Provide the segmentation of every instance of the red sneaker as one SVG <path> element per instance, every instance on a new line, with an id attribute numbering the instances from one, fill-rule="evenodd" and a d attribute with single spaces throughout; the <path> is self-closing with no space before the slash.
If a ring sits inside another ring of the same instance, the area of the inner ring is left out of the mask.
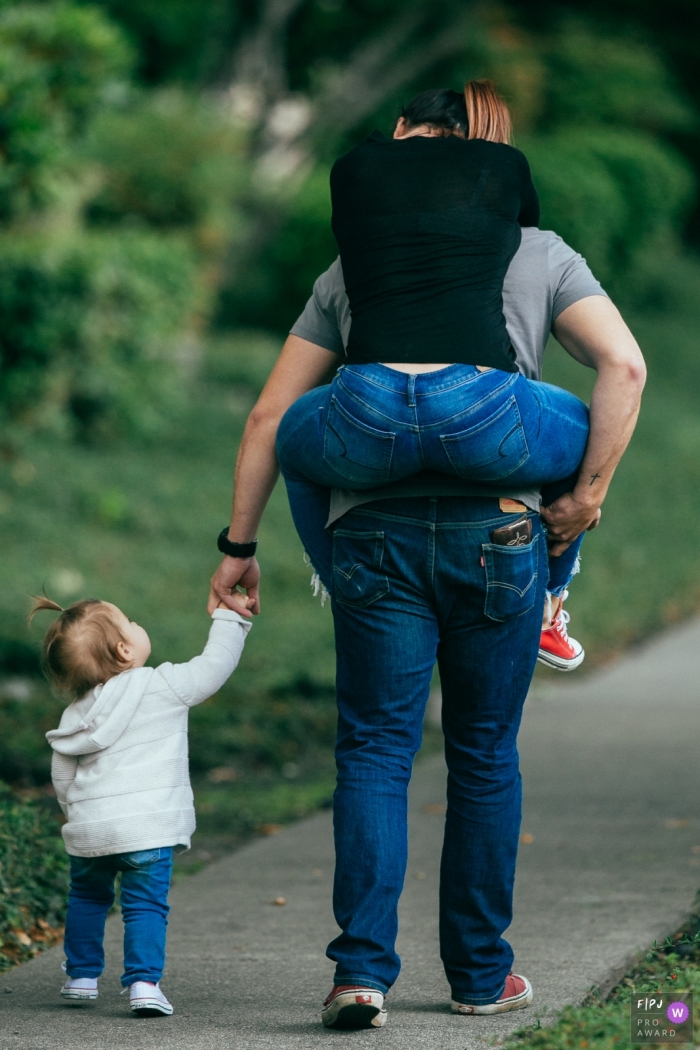
<path id="1" fill-rule="evenodd" d="M 324 1003 L 321 1016 L 324 1026 L 337 1029 L 359 1029 L 384 1026 L 387 1019 L 387 1012 L 384 1006 L 384 995 L 378 990 L 361 986 L 334 986 L 330 994 Z"/>
<path id="2" fill-rule="evenodd" d="M 574 639 L 569 638 L 567 631 L 567 625 L 570 619 L 569 614 L 561 607 L 550 627 L 542 630 L 538 656 L 539 661 L 551 667 L 561 671 L 569 671 L 578 667 L 584 661 L 585 653 L 580 643 Z"/>
<path id="3" fill-rule="evenodd" d="M 506 980 L 505 987 L 501 996 L 495 1003 L 484 1005 L 471 1005 L 451 1000 L 451 1009 L 453 1013 L 465 1015 L 486 1015 L 500 1013 L 525 1008 L 531 1003 L 533 995 L 532 988 L 526 977 L 510 972 Z"/>

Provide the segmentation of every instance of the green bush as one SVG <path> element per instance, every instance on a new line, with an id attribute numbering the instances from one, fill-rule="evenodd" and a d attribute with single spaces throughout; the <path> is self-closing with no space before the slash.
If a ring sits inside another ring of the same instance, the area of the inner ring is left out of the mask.
<path id="1" fill-rule="evenodd" d="M 175 338 L 190 321 L 198 304 L 195 265 L 191 248 L 180 238 L 157 236 L 135 231 L 84 235 L 62 240 L 33 237 L 0 239 L 0 311 L 4 319 L 0 339 L 0 420 L 34 429 L 48 428 L 56 432 L 92 436 L 109 431 L 148 434 L 158 427 L 166 409 L 176 401 L 179 386 L 173 362 Z"/>
<path id="2" fill-rule="evenodd" d="M 120 110 L 103 110 L 92 123 L 87 145 L 88 156 L 100 164 L 103 175 L 103 187 L 90 204 L 88 214 L 91 221 L 112 222 L 127 216 L 137 216 L 157 228 L 188 227 L 198 230 L 197 243 L 206 250 L 227 244 L 234 231 L 236 216 L 233 205 L 246 183 L 243 135 L 225 117 L 221 107 L 203 98 L 171 89 L 154 94 L 141 96 L 135 104 Z"/>
<path id="3" fill-rule="evenodd" d="M 33 209 L 52 202 L 57 177 L 75 172 L 75 164 L 70 155 L 70 143 L 82 134 L 91 115 L 105 102 L 110 86 L 127 72 L 131 63 L 131 52 L 121 30 L 96 8 L 65 3 L 11 5 L 0 12 L 0 220 L 25 216 Z"/>
<path id="4" fill-rule="evenodd" d="M 557 131 L 550 135 L 525 139 L 520 143 L 529 159 L 542 204 L 541 228 L 553 229 L 586 257 L 596 276 L 603 282 L 624 293 L 636 270 L 650 253 L 673 242 L 684 212 L 692 200 L 694 181 L 690 167 L 674 150 L 643 132 L 600 127 Z"/>
<path id="5" fill-rule="evenodd" d="M 13 794 L 7 786 L 0 782 L 0 972 L 30 958 L 58 936 L 65 917 L 69 864 L 56 819 L 35 802 L 25 801 Z"/>
<path id="6" fill-rule="evenodd" d="M 287 686 L 274 689 L 267 693 L 243 693 L 235 689 L 235 682 L 218 696 L 214 703 L 202 705 L 193 712 L 190 745 L 190 762 L 193 772 L 202 773 L 213 767 L 233 762 L 247 767 L 258 766 L 278 771 L 289 762 L 299 763 L 315 758 L 318 753 L 327 753 L 332 749 L 335 738 L 337 716 L 334 687 L 323 685 L 301 675 Z"/>
<path id="7" fill-rule="evenodd" d="M 339 253 L 330 225 L 331 213 L 329 168 L 323 165 L 311 172 L 294 193 L 271 197 L 268 193 L 252 204 L 260 216 L 263 235 L 259 245 L 242 266 L 233 267 L 233 280 L 226 284 L 221 295 L 218 323 L 224 327 L 246 325 L 269 328 L 282 332 L 290 328 L 311 293 L 314 281 Z"/>
<path id="8" fill-rule="evenodd" d="M 44 733 L 58 726 L 65 705 L 50 694 L 47 684 L 43 679 L 38 677 L 39 669 L 37 665 L 34 678 L 22 677 L 10 678 L 10 693 L 13 681 L 20 690 L 21 699 L 15 699 L 5 694 L 0 702 L 0 781 L 29 787 L 50 782 L 51 750 Z M 9 670 L 2 662 L 2 655 L 0 651 L 0 664 L 4 674 Z"/>

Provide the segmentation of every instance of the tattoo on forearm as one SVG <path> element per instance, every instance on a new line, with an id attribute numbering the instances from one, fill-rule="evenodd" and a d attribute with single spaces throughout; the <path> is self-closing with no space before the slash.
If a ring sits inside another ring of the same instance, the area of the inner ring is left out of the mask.
<path id="1" fill-rule="evenodd" d="M 595 481 L 601 477 L 602 476 L 598 473 L 594 473 L 596 474 L 590 475 L 591 479 L 589 483 L 589 487 L 593 485 Z"/>

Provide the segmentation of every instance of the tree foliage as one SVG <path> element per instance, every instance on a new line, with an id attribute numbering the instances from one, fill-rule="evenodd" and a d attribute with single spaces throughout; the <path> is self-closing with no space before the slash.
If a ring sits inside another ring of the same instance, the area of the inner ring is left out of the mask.
<path id="1" fill-rule="evenodd" d="M 92 114 L 103 104 L 109 92 L 128 71 L 131 63 L 131 52 L 121 31 L 106 19 L 99 10 L 66 4 L 53 5 L 25 4 L 7 7 L 0 14 L 0 218 L 6 221 L 24 217 L 35 208 L 47 205 L 52 199 L 52 191 L 59 176 L 75 169 L 70 146 L 80 136 Z"/>
<path id="2" fill-rule="evenodd" d="M 647 30 L 655 18 L 647 6 L 637 20 L 621 0 L 607 17 L 591 3 L 512 5 L 415 0 L 256 0 L 244 6 L 225 0 L 63 2 L 11 3 L 6 0 L 0 12 L 0 215 L 9 244 L 0 252 L 2 293 L 13 325 L 3 344 L 4 394 L 0 393 L 5 418 L 37 426 L 43 419 L 71 434 L 85 431 L 80 406 L 91 404 L 89 431 L 105 433 L 118 424 L 147 427 L 159 414 L 159 383 L 151 380 L 161 369 L 161 410 L 169 403 L 166 358 L 176 359 L 178 330 L 191 342 L 214 312 L 219 326 L 257 325 L 283 332 L 302 307 L 315 277 L 337 254 L 329 225 L 328 171 L 333 159 L 377 125 L 389 133 L 401 102 L 418 90 L 439 83 L 457 85 L 470 76 L 493 76 L 513 106 L 518 144 L 528 153 L 542 200 L 544 221 L 585 255 L 614 295 L 624 295 L 650 261 L 677 251 L 694 198 L 694 173 L 682 150 L 699 133 L 696 110 Z M 77 300 L 66 294 L 65 275 L 80 257 L 103 274 L 111 252 L 128 316 L 116 341 L 102 334 L 103 349 L 88 348 L 86 331 L 113 332 L 108 322 L 70 326 L 64 319 L 85 294 L 85 317 L 114 317 L 110 296 L 96 295 L 90 280 L 72 284 Z M 129 411 L 106 391 L 130 387 L 114 380 L 127 361 L 131 373 L 148 375 Z M 65 380 L 70 359 L 79 371 L 89 359 L 91 397 L 75 394 L 80 383 Z M 140 237 L 151 265 L 148 295 L 130 255 Z M 18 332 L 25 287 L 32 286 L 26 334 Z M 180 292 L 173 296 L 173 271 L 181 274 Z M 665 37 L 668 55 L 681 46 Z"/>

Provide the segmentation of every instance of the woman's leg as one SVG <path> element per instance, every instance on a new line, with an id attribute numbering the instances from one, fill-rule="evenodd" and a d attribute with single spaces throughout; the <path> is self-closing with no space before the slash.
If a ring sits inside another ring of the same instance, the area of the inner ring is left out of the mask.
<path id="1" fill-rule="evenodd" d="M 362 490 L 380 486 L 399 477 L 406 477 L 421 470 L 420 462 L 409 462 L 394 478 L 395 469 L 394 447 L 398 435 L 396 431 L 374 429 L 351 417 L 342 407 L 334 393 L 335 381 L 332 385 L 318 388 L 303 395 L 285 413 L 278 429 L 276 445 L 277 457 L 284 475 L 297 474 L 320 486 Z"/>
<path id="2" fill-rule="evenodd" d="M 455 473 L 464 479 L 489 483 L 506 482 L 510 485 L 526 487 L 556 482 L 579 471 L 588 436 L 588 408 L 581 400 L 564 390 L 518 376 L 511 377 L 510 382 L 491 393 L 486 382 L 483 388 L 484 396 L 475 406 L 445 422 L 434 423 L 421 429 L 421 442 L 431 469 L 444 469 L 444 460 L 448 459 Z M 440 403 L 433 397 L 428 403 L 433 416 L 440 410 Z M 492 383 L 491 373 L 484 373 Z"/>
<path id="3" fill-rule="evenodd" d="M 330 593 L 332 581 L 332 532 L 325 528 L 330 508 L 330 489 L 310 482 L 300 475 L 287 472 L 284 477 L 291 512 L 295 527 L 310 561 L 326 590 Z"/>
<path id="4" fill-rule="evenodd" d="M 298 475 L 320 486 L 356 489 L 374 488 L 428 469 L 474 481 L 529 486 L 564 479 L 579 468 L 588 438 L 588 410 L 585 404 L 567 391 L 496 370 L 480 373 L 471 366 L 457 366 L 416 376 L 377 366 L 343 370 L 330 386 L 311 391 L 299 398 L 284 415 L 277 434 L 277 454 L 284 476 Z"/>
<path id="5" fill-rule="evenodd" d="M 104 970 L 104 956 L 103 943 L 106 917 L 115 899 L 114 882 L 117 869 L 114 863 L 116 857 L 85 858 L 70 856 L 70 883 L 64 945 L 64 949 L 67 957 L 66 972 L 70 978 L 98 978 Z"/>
<path id="6" fill-rule="evenodd" d="M 566 550 L 556 557 L 549 555 L 549 580 L 547 589 L 549 594 L 560 598 L 567 589 L 573 577 L 579 570 L 579 562 L 580 552 L 586 533 L 581 533 L 569 546 Z M 542 487 L 542 506 L 547 507 L 563 495 L 572 492 L 578 479 L 578 470 L 562 480 Z"/>
<path id="7" fill-rule="evenodd" d="M 121 979 L 122 986 L 127 987 L 137 981 L 144 981 L 157 984 L 162 977 L 165 961 L 166 932 L 169 907 L 167 901 L 171 878 L 173 849 L 168 847 L 122 854 L 120 858 L 121 877 L 121 907 L 124 926 L 124 973 Z"/>

